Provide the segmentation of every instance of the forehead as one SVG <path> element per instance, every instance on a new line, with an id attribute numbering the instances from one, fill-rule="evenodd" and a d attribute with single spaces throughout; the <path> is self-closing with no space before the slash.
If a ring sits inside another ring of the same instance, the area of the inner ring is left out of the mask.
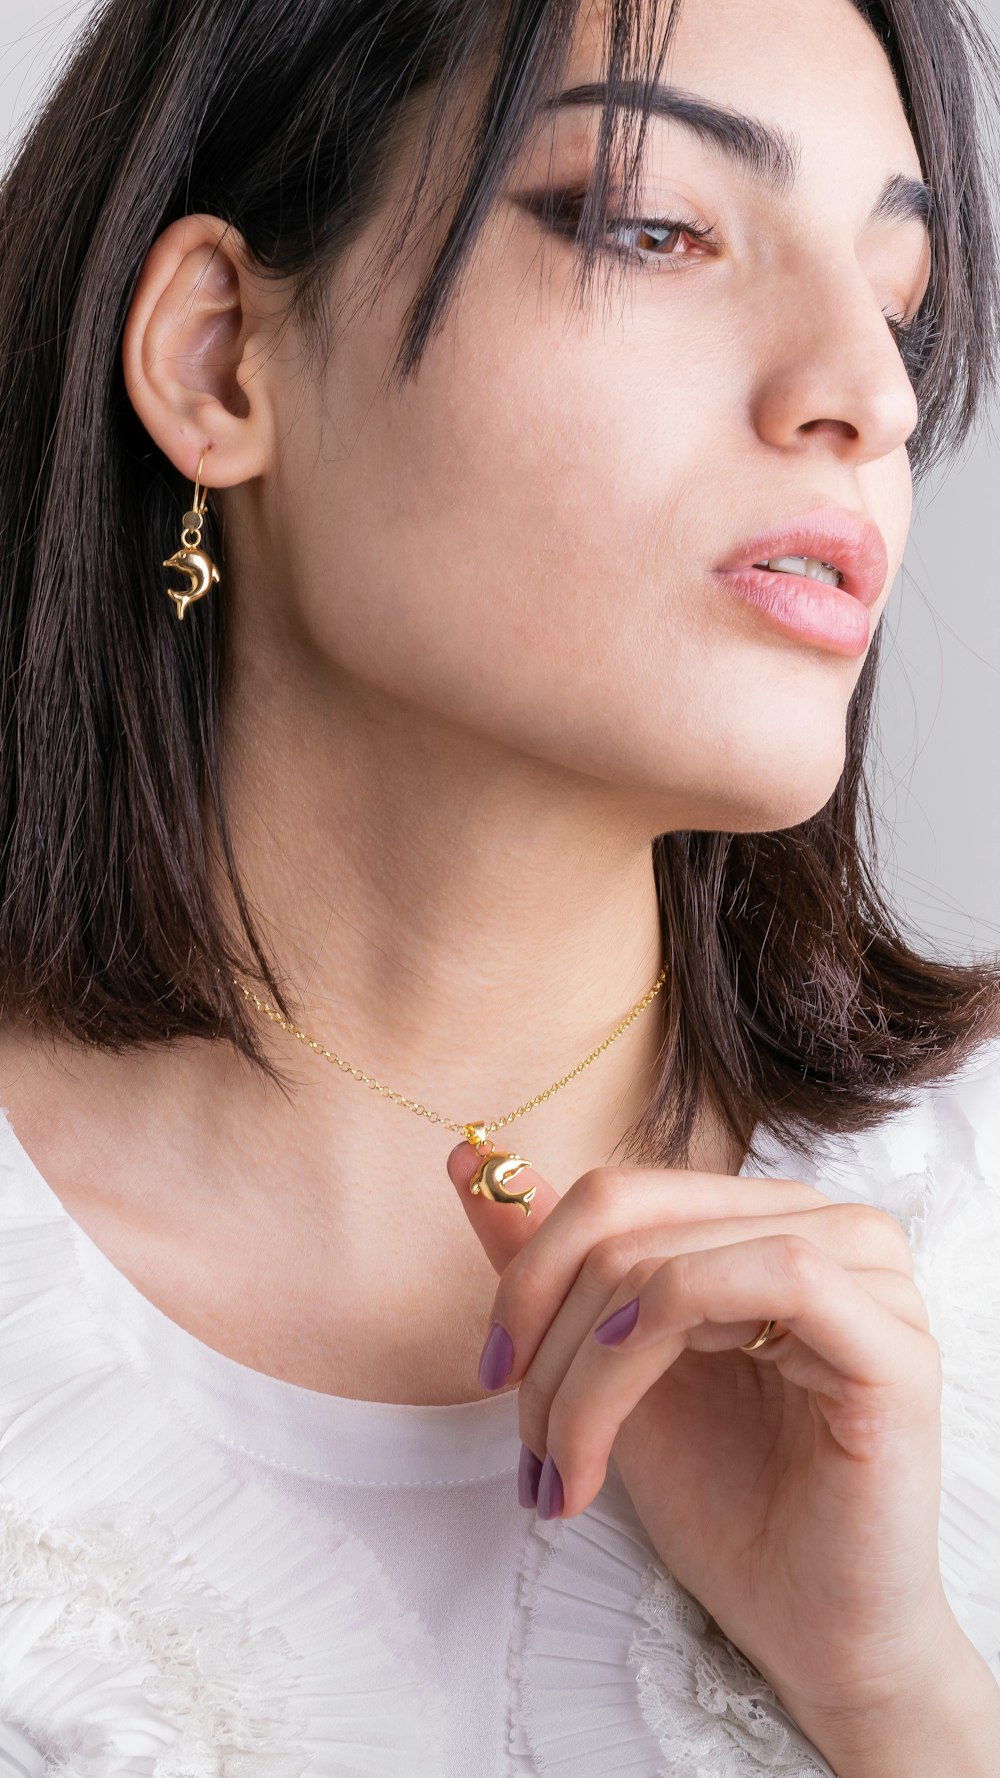
<path id="1" fill-rule="evenodd" d="M 921 164 L 888 56 L 854 0 L 649 0 L 641 11 L 641 29 L 633 51 L 638 61 L 634 73 L 658 70 L 658 79 L 770 126 L 777 141 L 787 143 L 791 177 L 800 165 L 806 174 L 832 172 L 841 180 L 855 173 L 880 188 L 887 173 L 901 171 L 921 178 Z M 615 21 L 614 0 L 582 1 L 565 86 L 600 79 L 607 66 L 608 34 Z M 591 133 L 597 118 L 573 108 L 560 116 L 560 125 Z"/>

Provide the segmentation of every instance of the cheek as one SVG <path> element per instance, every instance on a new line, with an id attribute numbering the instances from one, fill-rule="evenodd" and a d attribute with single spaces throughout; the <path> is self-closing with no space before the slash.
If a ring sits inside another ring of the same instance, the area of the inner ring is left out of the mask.
<path id="1" fill-rule="evenodd" d="M 736 393 L 746 376 L 735 347 L 668 333 L 662 314 L 583 324 L 552 305 L 552 324 L 535 319 L 533 295 L 519 302 L 509 295 L 492 310 L 463 297 L 459 324 L 440 336 L 400 399 L 381 387 L 391 341 L 361 336 L 351 346 L 351 374 L 325 424 L 322 460 L 309 478 L 288 478 L 299 501 L 290 542 L 298 617 L 314 650 L 364 683 L 534 757 L 653 794 L 652 826 L 766 827 L 801 820 L 828 799 L 841 769 L 846 703 L 858 668 L 775 643 L 720 606 L 710 569 L 747 521 L 745 484 L 754 446 Z M 761 493 L 774 505 L 774 475 Z"/>
<path id="2" fill-rule="evenodd" d="M 703 366 L 697 377 L 666 368 L 667 346 L 661 339 L 659 366 L 636 337 L 638 324 L 533 320 L 531 297 L 476 316 L 467 293 L 458 325 L 434 345 L 402 399 L 378 394 L 365 374 L 328 424 L 328 435 L 346 441 L 343 455 L 328 451 L 303 517 L 313 565 L 333 564 L 309 597 L 318 644 L 360 675 L 452 707 L 465 686 L 478 694 L 484 665 L 518 716 L 552 698 L 554 670 L 565 677 L 568 698 L 582 692 L 599 701 L 609 681 L 634 695 L 651 651 L 663 647 L 661 667 L 694 641 L 684 583 L 692 576 L 691 537 L 699 538 L 707 560 L 713 539 L 704 532 L 715 500 L 704 476 L 722 423 L 711 390 L 726 385 L 692 352 L 684 357 Z"/>

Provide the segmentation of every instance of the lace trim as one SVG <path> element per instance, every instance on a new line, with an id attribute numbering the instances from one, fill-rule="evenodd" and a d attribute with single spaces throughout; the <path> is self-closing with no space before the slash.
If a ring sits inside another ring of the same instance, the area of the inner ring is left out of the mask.
<path id="1" fill-rule="evenodd" d="M 138 1694 L 157 1718 L 143 1736 L 151 1750 L 171 1732 L 172 1746 L 138 1763 L 112 1757 L 125 1751 L 113 1725 L 95 1723 L 75 1736 L 73 1745 L 47 1742 L 47 1778 L 115 1778 L 141 1769 L 153 1778 L 302 1778 L 308 1756 L 292 1745 L 308 1729 L 305 1721 L 290 1719 L 285 1696 L 291 1647 L 276 1626 L 252 1631 L 248 1610 L 192 1576 L 190 1558 L 178 1559 L 174 1535 L 156 1514 L 115 1503 L 102 1518 L 92 1515 L 58 1523 L 42 1519 L 7 1492 L 0 1494 L 0 1568 L 5 1586 L 1 1614 L 6 1638 L 18 1630 L 9 1620 L 20 1615 L 33 1647 L 86 1651 L 108 1664 L 140 1660 L 153 1668 L 138 1684 Z"/>
<path id="2" fill-rule="evenodd" d="M 725 1770 L 735 1778 L 766 1772 L 785 1774 L 785 1778 L 812 1778 L 831 1769 L 818 1763 L 803 1750 L 800 1734 L 779 1704 L 772 1689 L 744 1655 L 722 1633 L 697 1602 L 663 1568 L 650 1564 L 645 1571 L 643 1587 L 636 1609 L 650 1628 L 635 1633 L 627 1658 L 636 1673 L 639 1702 L 646 1723 L 659 1740 L 666 1757 L 657 1778 L 716 1778 L 721 1737 L 731 1743 Z"/>
<path id="3" fill-rule="evenodd" d="M 591 1506 L 568 1520 L 532 1521 L 522 1552 L 513 1632 L 508 1653 L 510 1708 L 508 1731 L 509 1770 L 519 1778 L 606 1778 L 611 1771 L 669 1778 L 755 1778 L 764 1772 L 790 1778 L 837 1777 L 784 1709 L 765 1680 L 655 1556 L 613 1459 L 603 1488 Z"/>

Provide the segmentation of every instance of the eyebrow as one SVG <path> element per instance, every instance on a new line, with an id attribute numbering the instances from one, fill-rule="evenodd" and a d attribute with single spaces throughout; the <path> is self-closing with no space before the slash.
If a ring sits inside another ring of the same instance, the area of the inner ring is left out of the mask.
<path id="1" fill-rule="evenodd" d="M 794 184 L 801 158 L 800 139 L 760 120 L 728 109 L 676 87 L 659 84 L 650 87 L 639 81 L 626 81 L 620 84 L 617 105 L 640 109 L 647 105 L 653 115 L 668 117 L 684 125 L 745 171 L 755 182 L 780 193 L 787 193 Z M 898 172 L 889 176 L 866 221 L 917 219 L 927 225 L 933 212 L 933 193 L 923 180 Z M 543 111 L 570 105 L 595 105 L 607 103 L 608 83 L 592 82 L 575 85 L 544 101 Z"/>

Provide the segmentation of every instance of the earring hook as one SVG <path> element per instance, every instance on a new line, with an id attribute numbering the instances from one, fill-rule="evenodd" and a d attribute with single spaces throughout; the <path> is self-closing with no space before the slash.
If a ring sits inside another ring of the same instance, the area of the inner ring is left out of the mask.
<path id="1" fill-rule="evenodd" d="M 201 476 L 206 455 L 211 446 L 207 445 L 202 453 L 196 474 L 194 501 L 192 510 L 202 514 L 206 511 L 207 499 L 207 489 L 200 489 Z"/>

